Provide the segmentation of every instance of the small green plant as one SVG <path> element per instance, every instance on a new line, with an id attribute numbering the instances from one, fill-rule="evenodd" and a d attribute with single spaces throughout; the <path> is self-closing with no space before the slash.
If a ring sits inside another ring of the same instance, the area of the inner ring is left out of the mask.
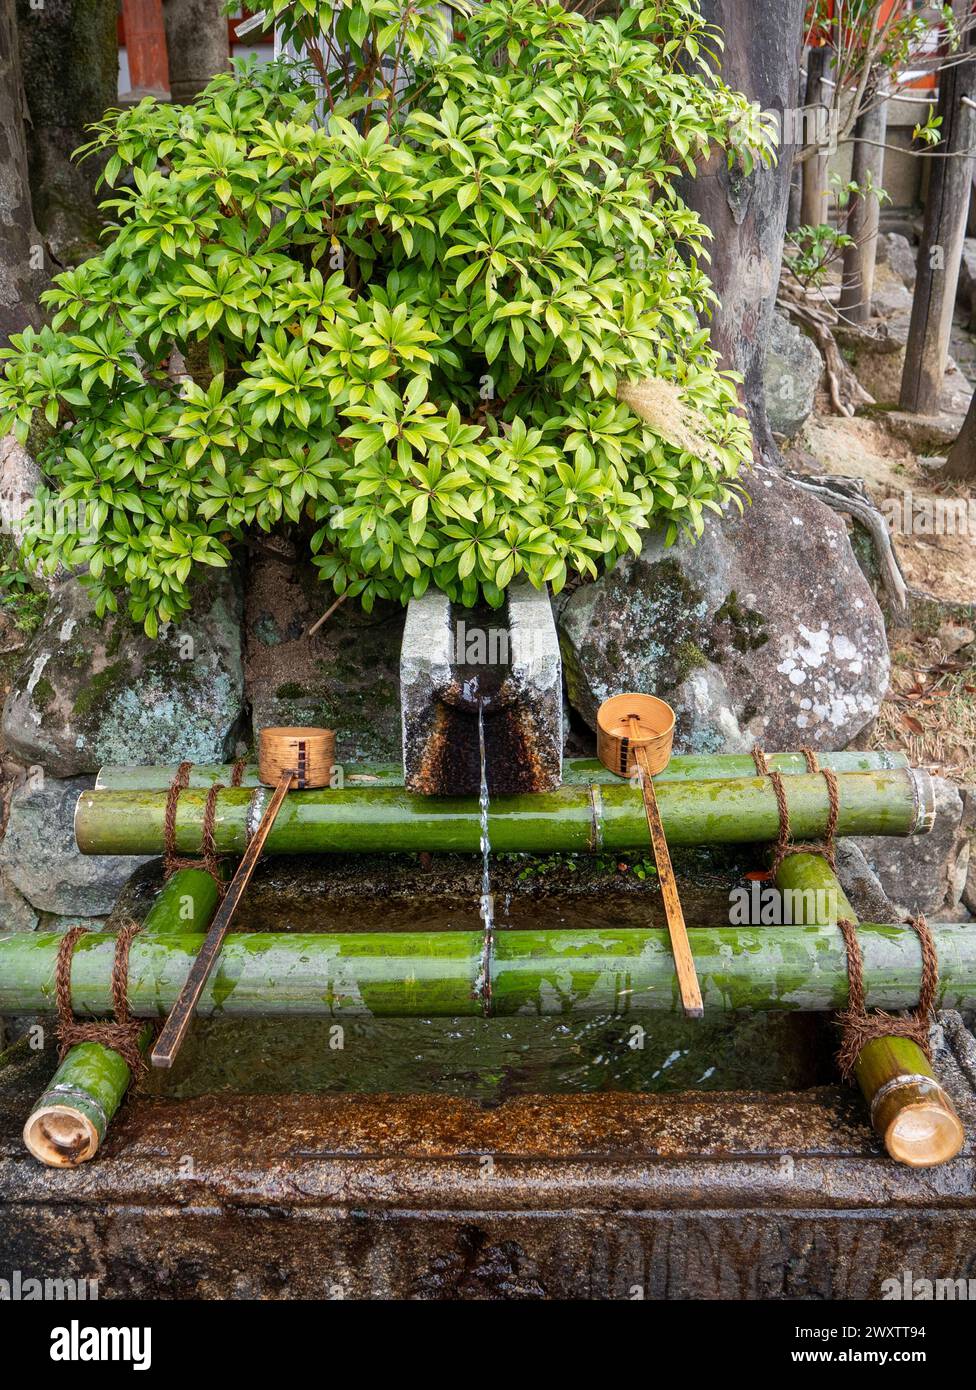
<path id="1" fill-rule="evenodd" d="M 53 541 L 38 529 L 25 546 L 31 562 L 84 568 L 99 613 L 116 609 L 119 592 L 150 635 L 188 607 L 192 577 L 203 566 L 224 566 L 246 532 L 289 526 L 304 534 L 324 580 L 369 608 L 378 597 L 404 602 L 434 584 L 459 601 L 498 604 L 517 575 L 558 590 L 571 571 L 588 577 L 639 545 L 649 524 L 700 535 L 705 510 L 726 506 L 751 449 L 732 376 L 719 371 L 702 322 L 715 298 L 705 272 L 705 229 L 676 193 L 675 181 L 719 142 L 733 159 L 769 158 L 769 129 L 756 108 L 724 86 L 711 69 L 709 37 L 693 0 L 661 0 L 594 23 L 537 0 L 489 0 L 450 32 L 435 0 L 271 0 L 267 13 L 306 59 L 297 71 L 276 63 L 217 78 L 191 107 L 145 102 L 106 117 L 87 148 L 104 156 L 111 234 L 104 253 L 59 277 L 46 297 L 53 323 L 14 339 L 0 384 L 0 426 L 24 439 L 37 412 L 51 432 L 40 461 L 59 498 L 87 503 L 92 534 Z M 617 399 L 617 385 L 651 376 L 673 385 L 706 447 L 691 453 Z"/>
<path id="2" fill-rule="evenodd" d="M 20 565 L 15 547 L 4 539 L 0 544 L 0 610 L 8 617 L 19 632 L 29 635 L 39 627 L 47 604 L 47 594 L 36 590 L 29 577 Z"/>
<path id="3" fill-rule="evenodd" d="M 833 264 L 842 256 L 845 249 L 854 244 L 853 238 L 831 224 L 804 225 L 787 234 L 787 242 L 784 255 L 784 271 L 791 275 L 804 289 L 823 285 Z"/>

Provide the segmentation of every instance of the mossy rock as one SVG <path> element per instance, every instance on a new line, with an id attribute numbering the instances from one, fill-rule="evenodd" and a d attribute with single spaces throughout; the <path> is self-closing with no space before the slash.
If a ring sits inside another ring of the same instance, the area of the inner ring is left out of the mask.
<path id="1" fill-rule="evenodd" d="M 843 748 L 876 716 L 888 681 L 889 659 L 883 619 L 871 587 L 857 563 L 844 523 L 820 502 L 777 474 L 758 467 L 747 481 L 752 504 L 709 519 L 697 545 L 683 539 L 668 549 L 660 535 L 649 535 L 639 556 L 628 556 L 595 583 L 581 586 L 559 607 L 560 642 L 569 701 L 592 728 L 602 700 L 625 691 L 649 691 L 669 701 L 677 711 L 676 752 L 746 752 L 758 740 L 774 751 L 806 745 L 828 749 Z"/>
<path id="2" fill-rule="evenodd" d="M 87 591 L 76 579 L 68 580 L 54 590 L 41 627 L 28 648 L 4 706 L 2 729 L 7 745 L 17 758 L 61 778 L 89 774 L 108 763 L 145 764 L 224 761 L 234 754 L 244 710 L 241 640 L 242 603 L 235 575 L 226 570 L 199 586 L 191 612 L 154 641 L 122 615 L 96 619 Z"/>

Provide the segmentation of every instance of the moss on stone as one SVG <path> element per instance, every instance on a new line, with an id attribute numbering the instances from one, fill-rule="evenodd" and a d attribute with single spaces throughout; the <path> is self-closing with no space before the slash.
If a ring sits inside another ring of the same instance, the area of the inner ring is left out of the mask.
<path id="1" fill-rule="evenodd" d="M 43 709 L 53 703 L 56 697 L 54 689 L 50 681 L 42 676 L 33 687 L 32 696 L 34 704 Z"/>
<path id="2" fill-rule="evenodd" d="M 709 659 L 699 643 L 690 638 L 686 638 L 677 644 L 672 655 L 675 684 L 680 684 L 687 679 L 693 670 L 705 668 L 709 665 Z"/>
<path id="3" fill-rule="evenodd" d="M 766 644 L 769 640 L 764 616 L 756 610 L 748 608 L 741 602 L 736 591 L 731 590 L 715 615 L 716 622 L 729 624 L 730 630 L 730 643 L 737 652 L 744 653 L 756 649 Z"/>
<path id="4" fill-rule="evenodd" d="M 127 679 L 130 674 L 130 668 L 127 662 L 115 662 L 93 676 L 79 692 L 72 707 L 75 714 L 84 717 L 90 715 L 108 698 L 116 684 Z"/>

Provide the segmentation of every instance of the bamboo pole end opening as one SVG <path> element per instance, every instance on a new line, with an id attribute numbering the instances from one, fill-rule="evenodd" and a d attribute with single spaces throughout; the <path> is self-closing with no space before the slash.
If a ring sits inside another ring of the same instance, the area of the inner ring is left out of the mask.
<path id="1" fill-rule="evenodd" d="M 934 828 L 937 812 L 934 780 L 925 768 L 910 768 L 909 773 L 915 800 L 916 812 L 915 824 L 910 833 L 917 835 L 930 834 Z"/>
<path id="2" fill-rule="evenodd" d="M 892 1093 L 892 1113 L 878 1127 L 889 1156 L 900 1163 L 916 1168 L 926 1168 L 939 1165 L 957 1156 L 963 1147 L 965 1136 L 962 1124 L 951 1102 L 939 1086 L 933 1087 L 930 1094 L 911 1099 L 906 1097 L 906 1091 L 915 1090 L 914 1085 Z"/>
<path id="3" fill-rule="evenodd" d="M 47 1166 L 67 1168 L 74 1167 L 94 1157 L 99 1148 L 100 1137 L 93 1121 L 77 1110 L 64 1104 L 53 1104 L 40 1107 L 28 1117 L 23 1133 L 24 1143 L 33 1157 Z"/>

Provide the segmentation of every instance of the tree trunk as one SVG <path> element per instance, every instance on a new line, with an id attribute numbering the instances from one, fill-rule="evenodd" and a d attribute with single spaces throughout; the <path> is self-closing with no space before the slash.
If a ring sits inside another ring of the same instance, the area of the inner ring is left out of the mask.
<path id="1" fill-rule="evenodd" d="M 976 484 L 976 393 L 974 393 L 962 430 L 949 452 L 947 461 L 939 476 Z"/>
<path id="2" fill-rule="evenodd" d="M 54 258 L 62 264 L 74 263 L 97 250 L 100 225 L 93 188 L 98 166 L 92 159 L 80 165 L 71 159 L 72 152 L 88 139 L 87 128 L 118 102 L 118 52 L 116 6 L 113 0 L 46 0 L 36 9 L 29 0 L 16 0 L 23 60 L 24 84 L 30 116 L 28 143 L 30 175 L 35 217 Z"/>
<path id="3" fill-rule="evenodd" d="M 216 74 L 229 70 L 230 60 L 227 20 L 219 0 L 164 0 L 164 15 L 172 101 L 179 103 L 191 102 Z"/>
<path id="4" fill-rule="evenodd" d="M 723 80 L 780 117 L 782 134 L 776 164 L 769 169 L 759 166 L 747 177 L 738 165 L 729 170 L 725 152 L 717 152 L 694 180 L 682 184 L 682 195 L 713 232 L 710 275 L 720 301 L 711 323 L 711 339 L 725 366 L 743 373 L 742 401 L 751 423 L 756 457 L 775 465 L 781 461 L 767 418 L 763 382 L 763 371 L 781 266 L 796 134 L 804 0 L 756 0 L 745 6 L 738 0 L 702 0 L 702 15 L 725 34 L 721 73 Z"/>
<path id="5" fill-rule="evenodd" d="M 801 167 L 802 190 L 800 216 L 801 225 L 817 227 L 826 223 L 828 208 L 828 172 L 829 150 L 825 147 L 822 153 L 811 156 Z M 823 80 L 827 73 L 829 50 L 825 44 L 807 49 L 807 76 L 804 102 L 806 114 L 805 126 L 807 140 L 815 133 L 819 141 L 821 130 L 821 107 L 832 109 L 832 103 L 825 101 Z M 823 116 L 828 117 L 828 111 L 823 111 Z"/>
<path id="6" fill-rule="evenodd" d="M 965 102 L 976 97 L 976 51 L 966 60 L 941 72 L 938 109 L 943 140 L 931 157 L 931 173 L 901 390 L 901 409 L 922 414 L 938 413 L 946 363 L 971 190 L 972 160 L 962 153 L 972 148 L 976 134 L 976 112 Z M 961 18 L 966 18 L 968 2 L 961 9 Z M 971 30 L 967 47 L 975 48 Z"/>
<path id="7" fill-rule="evenodd" d="M 874 193 L 852 193 L 845 230 L 855 243 L 845 249 L 839 310 L 853 324 L 866 324 L 870 316 L 876 265 L 880 207 L 879 194 L 882 184 L 884 165 L 884 144 L 887 126 L 886 103 L 875 104 L 878 93 L 869 88 L 864 103 L 872 108 L 862 112 L 855 123 L 851 181 L 863 188 L 873 187 Z"/>
<path id="8" fill-rule="evenodd" d="M 40 326 L 38 297 L 47 280 L 47 264 L 42 241 L 34 222 L 29 184 L 25 123 L 26 105 L 23 90 L 16 13 L 14 0 L 0 0 L 0 342 L 29 324 Z"/>

